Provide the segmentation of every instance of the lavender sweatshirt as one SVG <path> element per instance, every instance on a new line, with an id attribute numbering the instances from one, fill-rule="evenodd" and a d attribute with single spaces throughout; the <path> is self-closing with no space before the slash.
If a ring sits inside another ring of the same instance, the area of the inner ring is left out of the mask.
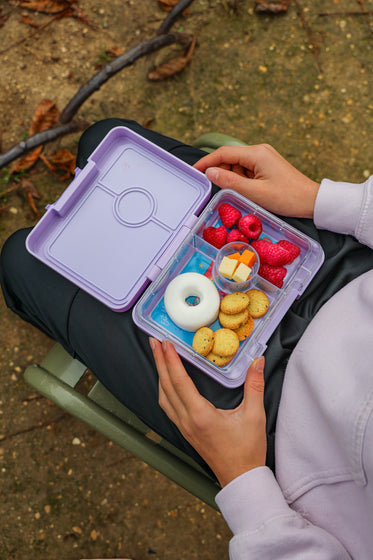
<path id="1" fill-rule="evenodd" d="M 330 299 L 316 315 L 294 350 L 286 370 L 276 429 L 276 479 L 267 467 L 256 468 L 235 479 L 218 493 L 216 501 L 234 535 L 229 546 L 231 560 L 273 560 L 290 559 L 342 560 L 346 559 L 365 560 L 373 557 L 373 269 L 352 281 Z M 314 221 L 318 228 L 353 235 L 361 242 L 373 248 L 373 175 L 363 184 L 339 183 L 324 179 L 321 184 L 316 202 Z"/>

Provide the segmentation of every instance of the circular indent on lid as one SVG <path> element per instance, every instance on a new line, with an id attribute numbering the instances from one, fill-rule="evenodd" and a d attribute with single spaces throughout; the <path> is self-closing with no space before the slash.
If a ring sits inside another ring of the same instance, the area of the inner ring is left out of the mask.
<path id="1" fill-rule="evenodd" d="M 153 196 L 146 190 L 140 187 L 130 187 L 123 192 L 115 199 L 114 210 L 115 215 L 119 221 L 129 226 L 138 226 L 144 224 L 150 220 L 155 208 L 155 202 Z"/>

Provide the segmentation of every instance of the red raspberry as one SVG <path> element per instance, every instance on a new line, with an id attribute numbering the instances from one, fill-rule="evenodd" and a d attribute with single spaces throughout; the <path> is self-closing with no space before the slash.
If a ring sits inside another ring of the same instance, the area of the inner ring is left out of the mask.
<path id="1" fill-rule="evenodd" d="M 282 247 L 277 244 L 273 243 L 268 239 L 262 240 L 261 239 L 252 242 L 251 244 L 253 248 L 257 251 L 261 264 L 268 264 L 274 266 L 283 266 L 290 263 L 289 259 L 290 255 L 288 251 Z"/>
<path id="2" fill-rule="evenodd" d="M 259 238 L 259 237 L 262 232 L 262 222 L 258 217 L 253 214 L 248 214 L 239 219 L 237 227 L 241 233 L 250 239 L 255 239 Z"/>
<path id="3" fill-rule="evenodd" d="M 287 273 L 287 269 L 282 266 L 272 266 L 268 264 L 261 264 L 259 268 L 258 273 L 261 277 L 267 280 L 276 286 L 282 288 L 284 279 Z"/>
<path id="4" fill-rule="evenodd" d="M 250 242 L 249 241 L 248 238 L 241 233 L 238 229 L 234 228 L 228 232 L 226 242 L 228 243 L 232 242 L 239 241 L 246 243 Z"/>
<path id="5" fill-rule="evenodd" d="M 242 215 L 240 211 L 229 203 L 224 203 L 220 205 L 218 210 L 221 221 L 224 226 L 228 229 L 232 227 L 240 219 Z"/>
<path id="6" fill-rule="evenodd" d="M 221 226 L 217 228 L 211 226 L 206 228 L 203 232 L 203 236 L 204 240 L 219 249 L 223 247 L 226 243 L 227 231 L 225 227 Z"/>
<path id="7" fill-rule="evenodd" d="M 289 262 L 288 264 L 292 263 L 299 255 L 300 253 L 300 249 L 298 246 L 291 242 L 287 240 L 281 240 L 277 242 L 277 245 L 283 248 L 288 251 L 289 255 Z"/>

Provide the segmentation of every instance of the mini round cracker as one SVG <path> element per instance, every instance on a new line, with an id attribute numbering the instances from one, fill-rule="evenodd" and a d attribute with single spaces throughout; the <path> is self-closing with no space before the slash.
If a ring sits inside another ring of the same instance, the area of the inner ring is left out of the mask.
<path id="1" fill-rule="evenodd" d="M 243 311 L 248 306 L 250 298 L 245 292 L 234 292 L 226 295 L 222 300 L 220 306 L 220 310 L 224 313 L 231 315 L 239 313 Z"/>
<path id="2" fill-rule="evenodd" d="M 237 335 L 240 342 L 246 339 L 252 333 L 254 326 L 254 319 L 249 314 L 248 320 L 237 329 L 236 328 L 235 332 Z"/>
<path id="3" fill-rule="evenodd" d="M 200 327 L 196 332 L 193 338 L 192 346 L 200 355 L 206 356 L 210 353 L 213 347 L 214 343 L 214 332 L 210 328 L 206 327 Z"/>
<path id="4" fill-rule="evenodd" d="M 268 297 L 262 290 L 256 289 L 251 289 L 245 293 L 249 296 L 250 300 L 248 305 L 248 309 L 250 314 L 253 318 L 260 318 L 264 316 L 267 312 L 269 308 L 269 301 Z"/>
<path id="5" fill-rule="evenodd" d="M 225 357 L 234 355 L 239 347 L 239 342 L 238 335 L 232 330 L 226 328 L 222 328 L 215 331 L 214 336 L 214 344 L 212 350 L 214 354 Z"/>
<path id="6" fill-rule="evenodd" d="M 235 330 L 248 320 L 249 312 L 247 308 L 241 312 L 233 315 L 229 315 L 220 311 L 219 316 L 219 320 L 223 328 L 224 327 L 233 330 Z"/>
<path id="7" fill-rule="evenodd" d="M 216 364 L 217 366 L 222 367 L 226 365 L 231 361 L 234 356 L 235 355 L 227 356 L 221 356 L 217 355 L 212 352 L 211 352 L 207 355 L 207 359 L 212 362 Z"/>

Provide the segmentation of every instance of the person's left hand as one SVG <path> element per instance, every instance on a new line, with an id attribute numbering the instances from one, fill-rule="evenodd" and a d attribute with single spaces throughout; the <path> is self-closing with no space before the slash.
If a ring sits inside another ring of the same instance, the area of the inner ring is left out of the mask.
<path id="1" fill-rule="evenodd" d="M 251 365 L 246 376 L 243 400 L 237 408 L 225 410 L 217 408 L 200 394 L 185 369 L 176 351 L 170 342 L 165 341 L 161 344 L 157 339 L 149 338 L 159 376 L 159 403 L 172 422 L 176 424 L 182 434 L 212 469 L 219 481 L 222 487 L 238 476 L 254 468 L 265 465 L 266 453 L 266 417 L 263 403 L 264 385 L 264 357 L 257 358 Z"/>

